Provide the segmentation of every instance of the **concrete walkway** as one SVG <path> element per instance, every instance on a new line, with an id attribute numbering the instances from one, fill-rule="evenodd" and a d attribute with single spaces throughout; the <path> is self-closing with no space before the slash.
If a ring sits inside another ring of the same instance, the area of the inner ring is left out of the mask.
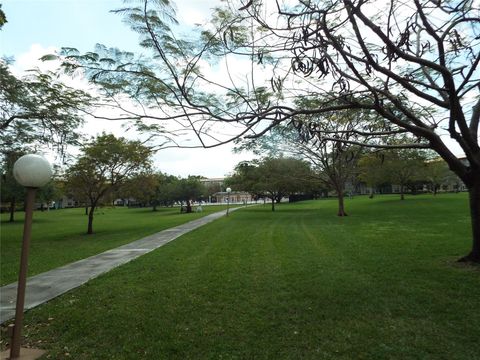
<path id="1" fill-rule="evenodd" d="M 189 232 L 225 215 L 227 211 L 220 211 L 172 228 L 170 228 L 122 246 L 76 262 L 46 272 L 27 279 L 25 310 L 31 309 L 87 282 L 100 275 L 156 249 L 184 234 Z M 14 317 L 17 287 L 17 283 L 13 283 L 0 288 L 0 324 Z M 229 209 L 233 211 L 240 208 Z"/>

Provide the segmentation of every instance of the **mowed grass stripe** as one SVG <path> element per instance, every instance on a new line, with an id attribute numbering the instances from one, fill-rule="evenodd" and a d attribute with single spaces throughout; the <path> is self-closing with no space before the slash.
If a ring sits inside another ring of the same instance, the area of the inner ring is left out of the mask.
<path id="1" fill-rule="evenodd" d="M 426 196 L 410 198 L 400 204 L 395 196 L 371 200 L 359 197 L 348 202 L 350 216 L 344 219 L 335 217 L 335 201 L 321 201 L 282 205 L 275 214 L 263 206 L 242 210 L 199 229 L 52 302 L 27 313 L 28 340 L 35 345 L 40 339 L 53 358 L 63 358 L 66 351 L 76 359 L 330 359 L 478 359 L 480 279 L 478 269 L 457 265 L 454 260 L 468 250 L 469 241 L 461 227 L 467 215 L 464 194 L 442 196 L 435 199 Z M 433 232 L 437 236 L 421 236 Z"/>

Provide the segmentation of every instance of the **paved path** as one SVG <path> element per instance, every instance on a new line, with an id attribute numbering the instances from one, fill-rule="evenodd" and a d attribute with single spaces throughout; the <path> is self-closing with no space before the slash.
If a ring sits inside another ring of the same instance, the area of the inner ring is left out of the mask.
<path id="1" fill-rule="evenodd" d="M 225 215 L 226 211 L 220 211 L 172 228 L 167 229 L 160 232 L 119 247 L 38 275 L 28 278 L 26 292 L 25 309 L 31 309 L 89 281 L 94 278 L 153 250 L 171 241 L 184 234 L 189 232 Z M 0 288 L 0 324 L 14 317 L 17 287 L 17 283 L 13 283 Z"/>

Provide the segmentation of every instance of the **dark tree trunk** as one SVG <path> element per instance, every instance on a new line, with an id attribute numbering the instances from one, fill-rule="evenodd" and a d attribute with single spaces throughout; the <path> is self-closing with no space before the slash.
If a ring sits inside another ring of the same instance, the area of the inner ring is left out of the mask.
<path id="1" fill-rule="evenodd" d="M 16 199 L 17 198 L 13 197 L 10 203 L 10 213 L 9 222 L 14 222 L 14 218 L 16 203 Z"/>
<path id="2" fill-rule="evenodd" d="M 87 205 L 85 208 L 85 215 L 88 215 L 88 211 L 89 207 Z"/>
<path id="3" fill-rule="evenodd" d="M 480 176 L 469 188 L 469 199 L 470 211 L 472 227 L 472 235 L 473 239 L 472 248 L 471 252 L 466 256 L 460 259 L 459 261 L 464 262 L 471 262 L 480 263 Z"/>
<path id="4" fill-rule="evenodd" d="M 433 186 L 433 196 L 436 196 L 437 195 L 438 187 L 435 183 Z"/>
<path id="5" fill-rule="evenodd" d="M 273 196 L 271 200 L 272 207 L 272 211 L 275 211 L 275 199 Z"/>
<path id="6" fill-rule="evenodd" d="M 400 186 L 400 196 L 401 200 L 404 200 L 405 199 L 404 194 L 404 186 L 402 183 Z"/>
<path id="7" fill-rule="evenodd" d="M 186 212 L 188 213 L 192 213 L 192 207 L 189 199 L 188 201 L 187 199 L 186 204 Z"/>
<path id="8" fill-rule="evenodd" d="M 93 234 L 93 222 L 95 207 L 96 207 L 95 204 L 93 204 L 90 206 L 90 210 L 88 214 L 88 225 L 87 234 Z"/>
<path id="9" fill-rule="evenodd" d="M 374 189 L 375 188 L 371 187 L 369 198 L 372 199 L 374 198 Z"/>
<path id="10" fill-rule="evenodd" d="M 152 210 L 152 211 L 156 212 L 154 211 L 157 211 L 157 203 L 153 203 Z"/>
<path id="11" fill-rule="evenodd" d="M 345 212 L 344 201 L 344 193 L 342 190 L 338 190 L 337 188 L 338 200 L 338 214 L 336 215 L 343 217 L 343 216 L 347 216 L 347 213 Z"/>

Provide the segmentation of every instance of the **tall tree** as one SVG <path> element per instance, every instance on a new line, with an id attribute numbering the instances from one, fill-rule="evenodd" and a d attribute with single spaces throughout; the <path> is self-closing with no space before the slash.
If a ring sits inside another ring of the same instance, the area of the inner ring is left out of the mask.
<path id="1" fill-rule="evenodd" d="M 357 175 L 357 161 L 364 147 L 354 144 L 358 136 L 354 130 L 357 123 L 365 121 L 364 117 L 371 115 L 361 111 L 352 111 L 347 112 L 322 114 L 322 120 L 318 120 L 316 115 L 306 115 L 300 116 L 289 126 L 279 125 L 260 138 L 254 138 L 243 143 L 239 150 L 246 149 L 253 150 L 257 153 L 267 152 L 271 155 L 280 152 L 308 161 L 315 171 L 315 177 L 322 186 L 334 190 L 338 199 L 338 216 L 347 216 L 345 209 L 344 198 L 347 185 L 352 185 Z M 324 131 L 337 136 L 341 141 L 334 141 L 317 136 L 319 127 Z M 304 106 L 313 106 L 313 101 L 309 105 Z M 298 102 L 304 102 L 300 98 Z"/>
<path id="2" fill-rule="evenodd" d="M 359 123 L 368 121 L 369 113 L 351 110 L 340 113 L 324 113 L 321 120 L 317 119 L 318 116 L 299 116 L 294 123 L 300 138 L 296 147 L 294 142 L 291 146 L 295 147 L 297 152 L 310 161 L 317 171 L 318 179 L 326 185 L 334 189 L 337 195 L 338 203 L 338 216 L 347 216 L 344 200 L 347 184 L 353 185 L 358 174 L 357 162 L 363 150 L 362 146 L 357 144 L 359 136 L 354 130 Z M 319 136 L 321 132 L 334 135 L 337 140 L 333 141 L 325 137 Z"/>
<path id="3" fill-rule="evenodd" d="M 356 129 L 358 135 L 368 135 L 360 142 L 364 145 L 380 145 L 369 137 L 379 138 L 400 132 L 413 133 L 415 141 L 394 145 L 398 147 L 430 148 L 436 151 L 469 189 L 473 239 L 471 251 L 462 260 L 480 262 L 480 148 L 478 139 L 480 118 L 480 80 L 478 69 L 480 61 L 479 25 L 480 21 L 478 0 L 444 1 L 422 0 L 347 0 L 284 2 L 228 0 L 214 11 L 211 23 L 200 31 L 198 37 L 181 38 L 174 33 L 175 13 L 169 1 L 144 0 L 118 11 L 142 37 L 141 45 L 152 51 L 152 60 L 99 46 L 96 54 L 81 54 L 71 49 L 64 49 L 65 66 L 72 71 L 80 67 L 111 96 L 126 92 L 135 100 L 147 105 L 160 106 L 164 114 L 154 111 L 147 113 L 128 114 L 134 120 L 145 118 L 181 122 L 195 134 L 200 146 L 213 146 L 233 139 L 211 135 L 214 124 L 236 123 L 238 131 L 233 137 L 258 136 L 281 123 L 290 121 L 299 115 L 356 109 L 377 113 L 383 121 L 372 127 L 361 125 Z M 227 69 L 243 72 L 239 67 L 228 66 L 231 61 L 241 62 L 241 58 L 250 63 L 248 76 L 226 75 L 221 79 L 208 76 L 208 64 L 220 61 L 227 63 Z M 467 163 L 460 161 L 453 153 L 445 140 L 445 133 L 465 152 Z M 291 100 L 300 97 L 320 100 L 315 109 L 298 106 Z M 319 129 L 318 135 L 327 139 L 338 140 L 335 134 L 326 133 Z"/>
<path id="4" fill-rule="evenodd" d="M 89 200 L 88 222 L 87 233 L 92 235 L 93 231 L 93 222 L 95 210 L 101 201 L 113 191 L 125 183 L 128 178 L 141 172 L 150 167 L 150 160 L 151 150 L 138 141 L 130 141 L 122 137 L 118 138 L 110 134 L 102 134 L 83 147 L 82 154 L 75 163 L 66 171 L 66 176 L 69 187 L 73 193 L 80 193 Z"/>

